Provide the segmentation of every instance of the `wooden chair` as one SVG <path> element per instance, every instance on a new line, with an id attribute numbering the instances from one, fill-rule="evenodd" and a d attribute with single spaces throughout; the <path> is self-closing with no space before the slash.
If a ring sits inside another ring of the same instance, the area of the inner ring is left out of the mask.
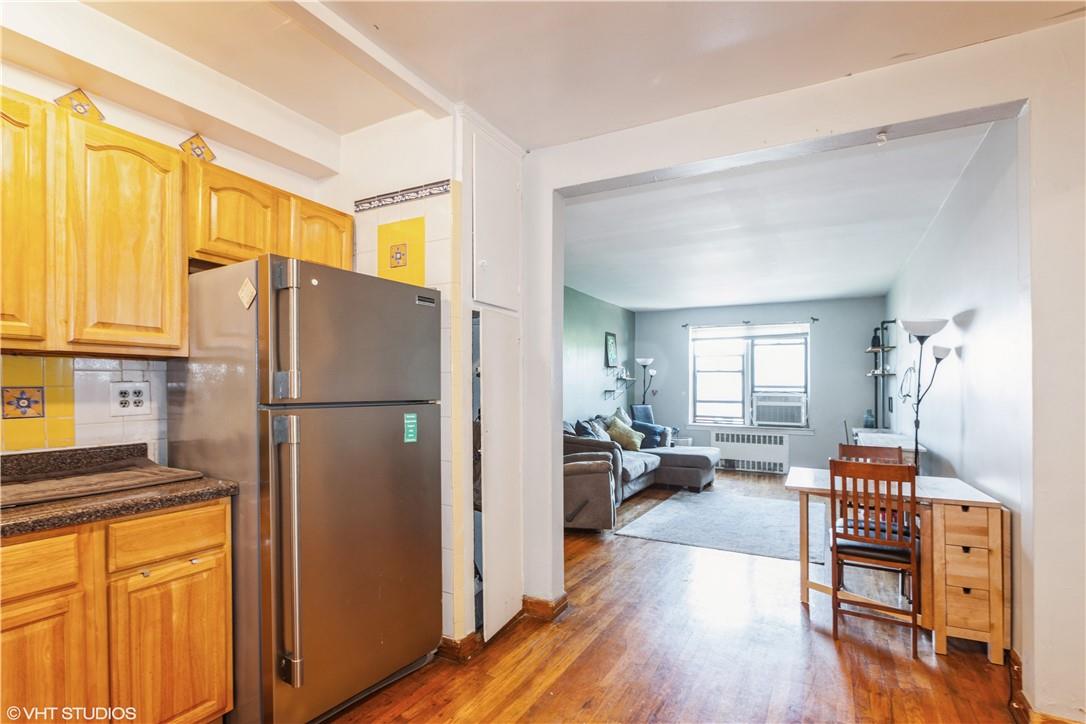
<path id="1" fill-rule="evenodd" d="M 860 462 L 830 459 L 830 505 L 835 523 L 831 531 L 833 638 L 838 639 L 838 617 L 843 614 L 911 626 L 912 654 L 916 659 L 920 596 L 912 595 L 909 610 L 880 603 L 847 601 L 851 605 L 869 608 L 884 615 L 841 608 L 840 590 L 844 565 L 861 565 L 908 572 L 913 581 L 919 580 L 920 533 L 917 523 L 915 469 L 910 465 Z M 897 515 L 883 517 L 882 511 L 892 512 Z"/>
<path id="2" fill-rule="evenodd" d="M 904 459 L 902 448 L 882 447 L 878 446 L 839 444 L 838 448 L 838 459 L 850 461 L 898 464 L 904 464 Z"/>

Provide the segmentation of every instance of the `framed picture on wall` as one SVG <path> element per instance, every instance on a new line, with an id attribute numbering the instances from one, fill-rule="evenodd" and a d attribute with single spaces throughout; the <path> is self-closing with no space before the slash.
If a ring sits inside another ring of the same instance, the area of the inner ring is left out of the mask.
<path id="1" fill-rule="evenodd" d="M 617 338 L 615 333 L 611 332 L 605 332 L 605 365 L 609 368 L 613 368 L 618 366 L 618 361 Z"/>

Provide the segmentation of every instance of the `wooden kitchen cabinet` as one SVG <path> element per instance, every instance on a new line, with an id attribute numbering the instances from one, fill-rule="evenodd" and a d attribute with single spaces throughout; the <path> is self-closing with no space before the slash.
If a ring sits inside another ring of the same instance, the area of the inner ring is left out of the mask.
<path id="1" fill-rule="evenodd" d="M 283 226 L 287 230 L 281 236 L 280 253 L 304 260 L 349 270 L 353 269 L 353 220 L 351 216 L 309 200 L 294 196 L 281 202 L 281 214 L 286 222 Z"/>
<path id="2" fill-rule="evenodd" d="M 66 135 L 64 173 L 65 224 L 58 237 L 58 342 L 73 351 L 89 348 L 83 345 L 107 345 L 147 354 L 183 354 L 187 335 L 185 258 L 182 233 L 182 161 L 179 151 L 110 126 L 65 114 Z"/>
<path id="3" fill-rule="evenodd" d="M 0 671 L 0 712 L 6 712 L 9 706 L 31 707 L 64 706 L 101 707 L 108 701 L 107 650 L 105 611 L 104 549 L 101 531 L 86 527 L 45 534 L 29 534 L 4 544 L 0 551 L 0 572 L 3 585 L 0 607 L 0 657 L 4 663 Z"/>
<path id="4" fill-rule="evenodd" d="M 41 349 L 46 345 L 50 275 L 47 248 L 51 241 L 52 210 L 49 204 L 50 194 L 48 166 L 51 157 L 50 128 L 53 110 L 44 102 L 3 88 L 1 102 L 3 164 L 0 182 L 0 225 L 0 286 L 0 332 L 6 348 Z"/>
<path id="5" fill-rule="evenodd" d="M 202 161 L 192 159 L 186 161 L 186 234 L 189 257 L 220 263 L 242 261 L 278 251 L 279 217 L 280 201 L 285 195 L 276 189 L 242 175 Z"/>
<path id="6" fill-rule="evenodd" d="M 229 563 L 222 549 L 148 567 L 112 580 L 109 585 L 111 705 L 136 708 L 142 721 L 203 723 L 229 710 L 232 697 L 231 687 Z"/>
<path id="7" fill-rule="evenodd" d="M 10 706 L 136 707 L 139 722 L 208 722 L 233 708 L 230 507 L 228 498 L 163 511 L 4 539 L 0 548 L 2 654 L 3 658 L 0 715 Z"/>

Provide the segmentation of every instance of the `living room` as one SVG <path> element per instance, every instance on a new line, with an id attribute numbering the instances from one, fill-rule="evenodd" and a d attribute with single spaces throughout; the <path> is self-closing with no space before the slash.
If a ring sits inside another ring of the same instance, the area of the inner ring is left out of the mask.
<path id="1" fill-rule="evenodd" d="M 919 456 L 919 475 L 969 481 L 1006 511 L 1006 538 L 1018 547 L 1023 467 L 1028 465 L 1029 349 L 1028 340 L 1030 297 L 1023 270 L 1029 246 L 1020 221 L 1023 205 L 1018 121 L 1014 117 L 914 134 L 902 129 L 881 132 L 848 147 L 585 195 L 567 205 L 563 345 L 566 545 L 631 545 L 630 539 L 713 550 L 709 558 L 740 555 L 809 562 L 810 589 L 831 584 L 828 509 L 792 488 L 790 473 L 826 468 L 842 444 L 886 444 L 909 462 Z M 914 591 L 908 575 L 892 570 L 847 568 L 841 590 L 909 609 Z M 1001 576 L 1008 612 L 1020 597 L 1021 551 L 1015 547 Z M 984 645 L 952 636 L 951 649 L 984 660 Z M 891 639 L 895 654 L 908 652 L 907 629 Z M 914 326 L 928 319 L 942 320 L 937 334 Z M 922 656 L 946 646 L 934 640 L 919 644 Z M 861 622 L 865 636 L 877 635 L 879 623 Z M 1012 638 L 1008 619 L 997 657 Z"/>

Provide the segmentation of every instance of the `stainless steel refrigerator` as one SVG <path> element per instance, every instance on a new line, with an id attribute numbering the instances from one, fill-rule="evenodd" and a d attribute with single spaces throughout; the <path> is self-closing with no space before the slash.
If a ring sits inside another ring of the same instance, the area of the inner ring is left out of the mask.
<path id="1" fill-rule="evenodd" d="M 440 305 L 435 291 L 269 254 L 254 260 L 192 274 L 189 287 L 189 358 L 169 362 L 169 460 L 175 465 L 238 481 L 241 489 L 233 505 L 235 721 L 303 722 L 318 718 L 428 661 L 441 636 L 440 449 Z"/>

